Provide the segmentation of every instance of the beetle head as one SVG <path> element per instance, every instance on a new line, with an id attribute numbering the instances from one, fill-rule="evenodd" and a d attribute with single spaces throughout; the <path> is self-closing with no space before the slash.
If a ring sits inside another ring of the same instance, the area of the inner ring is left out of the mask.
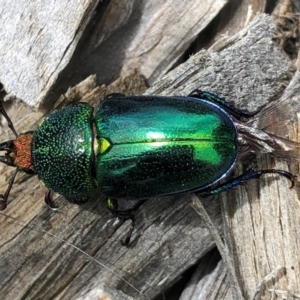
<path id="1" fill-rule="evenodd" d="M 32 131 L 27 133 L 23 133 L 18 135 L 15 140 L 11 140 L 0 143 L 0 151 L 6 151 L 5 155 L 0 156 L 0 161 L 5 164 L 11 166 L 16 167 L 19 171 L 23 171 L 27 173 L 34 173 L 33 168 L 31 157 L 31 146 L 33 135 Z"/>
<path id="2" fill-rule="evenodd" d="M 0 99 L 0 113 L 4 116 L 8 123 L 9 127 L 15 135 L 17 139 L 7 141 L 0 143 L 0 151 L 6 151 L 6 153 L 0 156 L 0 161 L 5 164 L 11 166 L 16 167 L 19 171 L 23 171 L 27 173 L 34 173 L 32 164 L 31 159 L 31 145 L 33 136 L 33 132 L 28 132 L 20 134 L 17 134 L 12 122 L 8 116 L 3 106 L 3 101 L 4 100 Z"/>
<path id="3" fill-rule="evenodd" d="M 7 141 L 0 143 L 0 151 L 5 151 L 5 155 L 0 155 L 0 162 L 1 162 L 7 165 L 15 167 L 16 169 L 9 181 L 7 189 L 4 195 L 0 194 L 0 210 L 4 210 L 7 206 L 7 201 L 10 191 L 15 179 L 16 175 L 18 171 L 25 171 L 23 172 L 34 174 L 33 166 L 31 158 L 31 147 L 33 135 L 33 132 L 22 133 L 18 135 L 14 127 L 3 106 L 3 101 L 4 100 L 0 99 L 0 113 L 4 116 L 8 123 L 8 127 L 12 130 L 16 137 L 16 139 Z"/>

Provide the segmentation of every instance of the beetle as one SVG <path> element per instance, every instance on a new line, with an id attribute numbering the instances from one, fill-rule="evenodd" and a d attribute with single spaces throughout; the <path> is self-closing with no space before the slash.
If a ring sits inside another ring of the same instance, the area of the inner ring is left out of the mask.
<path id="1" fill-rule="evenodd" d="M 135 221 L 132 211 L 119 211 L 117 205 L 117 199 L 141 199 L 185 193 L 199 192 L 202 197 L 213 195 L 226 191 L 251 179 L 258 178 L 267 173 L 279 174 L 289 179 L 294 187 L 294 176 L 287 171 L 275 169 L 249 170 L 237 177 L 228 179 L 228 175 L 235 166 L 239 151 L 237 126 L 234 120 L 242 123 L 257 114 L 238 109 L 213 93 L 196 90 L 187 96 L 134 96 L 126 97 L 120 94 L 111 94 L 101 101 L 94 116 L 92 106 L 82 102 L 54 111 L 42 122 L 36 131 L 17 134 L 1 102 L 0 111 L 7 120 L 9 127 L 16 136 L 16 140 L 11 140 L 0 143 L 0 151 L 7 151 L 0 159 L 3 163 L 16 167 L 5 194 L 1 195 L 0 206 L 1 211 L 6 208 L 9 194 L 18 171 L 35 174 L 48 189 L 45 195 L 45 201 L 50 207 L 54 207 L 51 197 L 51 191 L 61 194 L 72 203 L 78 204 L 86 202 L 90 194 L 98 187 L 109 200 L 108 206 L 112 213 L 123 220 L 131 219 L 132 225 L 123 243 L 128 245 L 134 227 Z M 222 179 L 226 179 L 224 183 L 220 183 Z"/>

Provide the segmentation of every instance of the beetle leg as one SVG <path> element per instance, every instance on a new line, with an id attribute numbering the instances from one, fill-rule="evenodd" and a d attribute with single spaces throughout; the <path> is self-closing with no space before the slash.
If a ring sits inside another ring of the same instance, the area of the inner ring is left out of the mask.
<path id="1" fill-rule="evenodd" d="M 130 242 L 131 237 L 135 226 L 135 217 L 132 212 L 133 211 L 132 209 L 128 210 L 118 210 L 118 201 L 115 199 L 108 199 L 107 204 L 108 208 L 113 215 L 113 216 L 118 218 L 121 220 L 122 224 L 126 221 L 130 219 L 131 221 L 131 225 L 129 230 L 126 235 L 126 236 L 122 241 L 121 239 L 121 244 L 124 246 L 128 246 Z"/>
<path id="2" fill-rule="evenodd" d="M 282 170 L 273 169 L 259 170 L 256 171 L 251 169 L 243 174 L 224 183 L 217 186 L 213 188 L 210 188 L 202 192 L 201 192 L 200 196 L 203 197 L 207 197 L 213 195 L 219 194 L 220 193 L 231 189 L 239 185 L 243 185 L 246 181 L 253 179 L 258 179 L 264 174 L 278 174 L 285 177 L 291 181 L 291 185 L 290 188 L 294 187 L 295 181 L 295 176 L 293 175 L 289 172 Z"/>
<path id="3" fill-rule="evenodd" d="M 0 194 L 0 210 L 5 210 L 7 206 L 8 197 L 10 192 L 16 176 L 18 172 L 18 169 L 15 169 L 15 171 L 9 180 L 7 189 L 6 190 L 4 194 L 5 195 Z"/>
<path id="4" fill-rule="evenodd" d="M 51 191 L 49 188 L 45 194 L 44 199 L 44 200 L 46 204 L 51 210 L 56 211 L 58 208 L 59 207 L 55 205 L 51 195 Z"/>
<path id="5" fill-rule="evenodd" d="M 124 219 L 120 219 L 124 222 L 129 219 L 131 220 L 131 223 L 130 228 L 127 233 L 124 239 L 122 240 L 121 241 L 122 246 L 124 246 L 128 247 L 130 242 L 133 231 L 135 227 L 135 218 L 134 214 L 130 213 L 126 213 L 126 217 L 125 218 L 119 215 L 118 216 L 119 219 L 122 218 Z"/>
<path id="6" fill-rule="evenodd" d="M 112 199 L 108 198 L 107 202 L 107 206 L 108 208 L 112 213 L 118 209 L 118 201 L 116 199 Z"/>
<path id="7" fill-rule="evenodd" d="M 3 99 L 0 98 L 0 112 L 4 117 L 7 121 L 8 126 L 17 138 L 18 136 L 18 135 L 15 129 L 11 120 L 8 116 L 4 108 L 3 103 L 4 102 Z"/>
<path id="8" fill-rule="evenodd" d="M 259 111 L 260 110 L 251 113 L 246 110 L 239 109 L 237 108 L 232 104 L 227 101 L 223 98 L 221 98 L 215 94 L 211 93 L 212 92 L 203 91 L 199 89 L 195 89 L 195 90 L 191 92 L 188 96 L 188 97 L 199 98 L 207 100 L 216 104 L 223 108 L 225 111 L 237 118 L 237 119 L 242 121 L 242 117 L 247 119 L 255 116 Z"/>
<path id="9" fill-rule="evenodd" d="M 131 223 L 130 228 L 126 234 L 125 239 L 121 240 L 121 244 L 124 246 L 129 246 L 130 240 L 135 227 L 135 217 L 133 213 L 134 211 L 138 209 L 145 200 L 140 201 L 130 209 L 126 210 L 119 210 L 118 207 L 118 201 L 115 199 L 108 199 L 107 204 L 108 208 L 113 215 L 121 220 L 122 224 L 127 220 L 131 220 Z"/>
<path id="10" fill-rule="evenodd" d="M 104 97 L 104 99 L 117 98 L 122 98 L 127 97 L 123 94 L 119 93 L 111 93 L 113 94 L 109 94 Z"/>

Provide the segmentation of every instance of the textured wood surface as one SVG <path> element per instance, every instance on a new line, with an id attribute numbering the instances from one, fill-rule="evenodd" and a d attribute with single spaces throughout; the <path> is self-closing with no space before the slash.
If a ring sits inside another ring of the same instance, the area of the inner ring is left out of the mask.
<path id="1" fill-rule="evenodd" d="M 224 242 L 216 244 L 226 252 L 222 263 L 214 251 L 215 240 L 207 228 L 205 220 L 199 216 L 189 204 L 191 195 L 154 199 L 145 202 L 136 213 L 137 223 L 131 246 L 127 249 L 120 245 L 120 240 L 127 231 L 129 224 L 122 226 L 107 212 L 104 198 L 97 191 L 89 203 L 79 207 L 68 203 L 62 197 L 55 195 L 54 200 L 61 207 L 57 213 L 46 208 L 43 199 L 45 190 L 34 176 L 19 175 L 12 191 L 8 208 L 4 212 L 7 216 L 1 215 L 0 247 L 0 293 L 4 299 L 94 299 L 108 293 L 112 299 L 152 299 L 166 295 L 168 287 L 179 284 L 181 278 L 186 276 L 186 272 L 198 262 L 203 272 L 195 275 L 180 299 L 267 299 L 299 295 L 299 215 L 298 185 L 291 191 L 286 179 L 275 176 L 265 176 L 261 181 L 254 181 L 212 199 L 201 199 L 215 230 L 214 234 L 220 235 Z M 255 110 L 277 99 L 283 101 L 282 107 L 290 113 L 289 118 L 279 121 L 278 127 L 285 125 L 289 128 L 288 137 L 294 140 L 298 140 L 299 80 L 297 55 L 298 51 L 297 44 L 291 44 L 298 29 L 297 19 L 288 18 L 274 19 L 261 14 L 246 28 L 234 36 L 222 37 L 211 49 L 201 51 L 157 81 L 146 93 L 150 94 L 185 95 L 197 88 L 214 92 L 236 103 L 239 107 Z M 138 71 L 129 73 L 107 87 L 98 85 L 93 77 L 70 91 L 56 103 L 57 107 L 81 100 L 96 105 L 107 93 L 118 92 L 129 94 L 142 94 L 146 89 L 144 80 Z M 16 123 L 17 131 L 34 130 L 47 112 L 34 112 L 21 102 L 15 101 L 8 112 Z M 264 154 L 255 160 L 259 168 L 281 168 L 299 174 L 298 164 L 276 160 Z M 1 167 L 1 191 L 5 190 L 6 183 L 13 170 Z M 14 137 L 4 128 L 1 141 Z M 234 173 L 239 174 L 250 165 L 239 165 Z M 95 261 L 68 244 L 74 245 L 93 257 Z M 122 203 L 124 207 L 133 203 Z"/>
<path id="2" fill-rule="evenodd" d="M 40 2 L 42 1 L 11 1 L 1 0 L 0 27 L 0 35 L 1 45 L 0 58 L 1 66 L 0 79 L 6 90 L 12 97 L 16 97 L 21 99 L 32 106 L 41 102 L 49 93 L 57 81 L 61 73 L 69 63 L 72 57 L 85 28 L 89 22 L 98 1 L 54 1 Z"/>
<path id="3" fill-rule="evenodd" d="M 177 0 L 159 1 L 138 0 L 122 1 L 115 0 L 95 1 L 65 1 L 41 3 L 33 1 L 28 5 L 28 1 L 15 1 L 1 0 L 0 37 L 1 42 L 0 61 L 1 65 L 0 80 L 10 97 L 16 97 L 33 106 L 39 107 L 41 103 L 49 106 L 70 86 L 77 84 L 91 74 L 97 74 L 99 83 L 108 83 L 127 73 L 131 69 L 135 69 L 146 78 L 150 86 L 175 65 L 201 48 L 212 44 L 223 34 L 232 35 L 248 24 L 258 12 L 265 12 L 268 1 L 189 0 L 185 1 Z M 194 46 L 189 48 L 194 40 Z"/>

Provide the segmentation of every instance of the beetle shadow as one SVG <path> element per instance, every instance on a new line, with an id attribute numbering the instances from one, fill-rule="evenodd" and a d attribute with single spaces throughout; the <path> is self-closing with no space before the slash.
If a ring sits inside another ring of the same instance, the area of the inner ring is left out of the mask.
<path id="1" fill-rule="evenodd" d="M 133 212 L 136 220 L 136 224 L 129 247 L 135 247 L 141 238 L 142 241 L 145 235 L 149 235 L 149 239 L 155 239 L 159 240 L 175 227 L 179 234 L 186 234 L 194 227 L 201 231 L 201 227 L 206 228 L 203 220 L 199 222 L 199 217 L 190 206 L 190 194 L 179 194 L 177 195 L 157 198 L 153 198 L 146 200 L 118 200 L 119 210 L 130 210 L 135 206 L 139 206 L 137 210 Z M 107 208 L 107 198 L 97 189 L 91 196 L 88 202 L 79 206 L 78 209 L 84 217 L 94 221 L 90 234 L 95 237 L 99 236 L 99 242 L 104 243 L 111 238 L 115 238 L 121 241 L 126 235 L 132 222 L 129 220 L 124 223 L 116 218 Z M 236 211 L 247 202 L 259 201 L 262 184 L 270 184 L 275 180 L 286 180 L 278 176 L 271 176 L 265 175 L 261 179 L 251 180 L 242 186 L 238 187 L 239 191 L 234 189 L 220 193 L 226 195 L 227 214 L 229 214 L 229 218 L 233 218 Z M 201 198 L 201 192 L 197 194 L 212 220 L 218 228 L 222 228 L 221 207 L 222 200 L 219 195 Z M 236 168 L 226 177 L 225 181 L 231 178 L 238 176 L 257 165 L 256 156 L 250 155 L 239 161 Z M 299 197 L 299 184 L 296 187 L 297 196 Z M 85 221 L 78 220 L 84 228 Z M 71 206 L 65 199 L 66 205 Z M 269 164 L 273 165 L 272 159 Z M 174 237 L 169 239 L 176 239 L 175 234 Z M 87 228 L 91 224 L 88 223 Z"/>
<path id="2" fill-rule="evenodd" d="M 201 235 L 202 230 L 207 230 L 205 225 L 189 204 L 190 202 L 190 194 L 181 194 L 179 195 L 155 198 L 151 198 L 146 200 L 118 200 L 119 210 L 129 210 L 134 207 L 139 206 L 133 213 L 137 222 L 128 248 L 132 248 L 136 246 L 140 239 L 145 243 L 158 241 L 165 239 L 169 236 L 170 240 L 176 240 L 176 236 L 183 235 L 189 235 L 193 231 L 197 231 Z M 98 191 L 92 195 L 90 200 L 87 203 L 80 205 L 80 210 L 86 211 L 93 215 L 98 215 L 102 225 L 98 224 L 97 227 L 106 228 L 102 230 L 100 235 L 106 240 L 113 237 L 121 241 L 125 236 L 130 227 L 131 221 L 129 220 L 124 223 L 116 218 L 107 208 L 107 198 Z M 218 198 L 214 196 L 214 199 L 203 199 L 204 205 L 215 221 L 217 226 L 221 226 L 221 219 L 220 202 Z"/>
<path id="3" fill-rule="evenodd" d="M 96 8 L 94 8 L 93 18 L 82 35 L 82 39 L 77 46 L 75 51 L 68 65 L 59 75 L 57 82 L 53 87 L 51 93 L 44 103 L 45 107 L 51 104 L 51 99 L 56 99 L 67 90 L 70 86 L 74 86 L 92 74 L 97 74 L 97 79 L 100 84 L 108 84 L 117 79 L 123 66 L 124 58 L 131 44 L 131 32 L 133 37 L 139 27 L 142 14 L 143 5 L 143 1 L 135 1 L 129 16 L 128 21 L 117 29 L 104 31 L 104 35 L 99 37 L 97 33 L 102 33 L 102 27 L 99 27 L 99 23 L 103 25 L 103 14 L 110 1 L 101 1 Z M 99 53 L 101 53 L 101 57 L 105 57 L 105 59 L 99 59 Z M 124 39 L 124 32 L 126 32 L 126 39 Z"/>

